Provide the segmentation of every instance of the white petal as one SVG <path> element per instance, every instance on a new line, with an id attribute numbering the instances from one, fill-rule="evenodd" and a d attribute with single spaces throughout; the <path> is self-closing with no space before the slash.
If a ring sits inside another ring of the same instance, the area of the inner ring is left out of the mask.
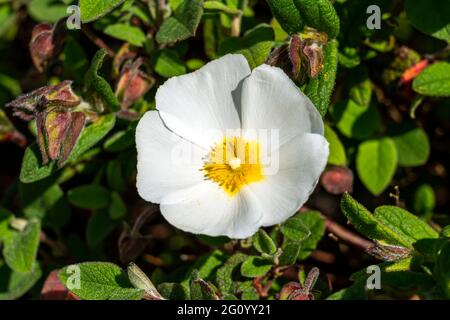
<path id="1" fill-rule="evenodd" d="M 281 69 L 264 64 L 254 69 L 251 75 L 244 80 L 242 90 L 242 98 L 241 102 L 242 108 L 241 115 L 242 129 L 247 130 L 257 130 L 256 134 L 261 135 L 260 130 L 268 130 L 267 134 L 271 134 L 271 129 L 279 130 L 279 141 L 278 146 L 280 146 L 297 136 L 304 133 L 314 133 L 323 134 L 323 122 L 319 113 L 307 96 L 302 93 L 298 88 Z"/>
<path id="2" fill-rule="evenodd" d="M 192 142 L 196 143 L 206 148 L 210 147 L 216 142 L 222 138 L 226 130 L 240 129 L 239 106 L 235 106 L 235 101 L 240 104 L 240 90 L 239 83 L 250 74 L 250 69 L 244 55 L 229 54 L 210 62 L 197 71 L 167 80 L 158 90 L 156 96 L 156 107 L 160 111 L 160 115 L 167 127 L 177 134 Z"/>
<path id="3" fill-rule="evenodd" d="M 141 119 L 136 129 L 137 165 L 137 187 L 139 195 L 146 200 L 155 203 L 159 203 L 166 194 L 195 185 L 204 180 L 203 175 L 200 170 L 203 164 L 202 158 L 207 152 L 199 147 L 171 132 L 163 123 L 157 111 L 148 111 Z"/>
<path id="4" fill-rule="evenodd" d="M 163 198 L 160 206 L 161 212 L 169 223 L 182 230 L 196 234 L 205 234 L 211 236 L 220 236 L 224 235 L 235 239 L 248 237 L 254 234 L 260 226 L 261 212 L 254 207 L 254 202 L 249 201 L 246 192 L 242 192 L 232 197 L 228 195 L 215 183 L 209 181 L 205 181 L 195 186 L 175 192 Z"/>
<path id="5" fill-rule="evenodd" d="M 277 173 L 272 175 L 267 175 L 263 182 L 248 185 L 248 188 L 256 199 L 263 217 L 262 216 L 261 226 L 268 226 L 280 223 L 284 221 L 295 213 L 308 199 L 315 187 L 320 176 L 326 165 L 329 152 L 328 143 L 324 137 L 318 134 L 304 134 L 291 140 L 279 149 L 279 169 Z M 273 158 L 277 157 L 276 151 L 272 156 Z"/>

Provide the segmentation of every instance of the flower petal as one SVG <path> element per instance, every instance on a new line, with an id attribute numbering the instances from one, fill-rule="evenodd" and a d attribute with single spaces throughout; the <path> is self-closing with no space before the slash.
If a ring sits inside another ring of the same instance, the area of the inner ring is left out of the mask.
<path id="1" fill-rule="evenodd" d="M 292 139 L 278 150 L 271 154 L 272 162 L 278 157 L 279 161 L 279 169 L 277 173 L 272 175 L 266 175 L 266 179 L 262 182 L 248 185 L 248 188 L 256 199 L 254 202 L 259 204 L 259 209 L 263 216 L 261 222 L 261 226 L 268 226 L 280 223 L 284 221 L 291 216 L 306 202 L 313 191 L 317 183 L 320 176 L 326 165 L 329 153 L 328 143 L 324 137 L 318 134 L 305 134 Z"/>
<path id="2" fill-rule="evenodd" d="M 297 136 L 304 133 L 314 133 L 323 134 L 323 122 L 319 113 L 307 96 L 301 92 L 298 88 L 281 69 L 264 64 L 254 69 L 251 75 L 244 80 L 242 87 L 242 98 L 241 102 L 242 108 L 241 115 L 242 129 L 247 130 L 254 130 L 257 134 L 261 134 L 258 130 L 263 129 L 268 130 L 271 135 L 270 129 L 279 130 L 279 141 L 278 146 L 280 146 Z"/>
<path id="3" fill-rule="evenodd" d="M 197 71 L 167 80 L 158 90 L 156 96 L 156 107 L 160 111 L 160 115 L 167 127 L 177 134 L 192 142 L 196 143 L 203 147 L 208 148 L 221 139 L 226 130 L 240 129 L 239 106 L 235 106 L 235 101 L 240 104 L 240 90 L 239 83 L 250 74 L 250 69 L 244 55 L 230 54 L 210 62 Z"/>
<path id="4" fill-rule="evenodd" d="M 221 236 L 225 235 L 231 238 L 245 238 L 254 234 L 260 226 L 261 212 L 254 207 L 254 202 L 248 200 L 249 198 L 245 192 L 241 192 L 237 195 L 231 197 L 224 192 L 218 185 L 209 181 L 205 181 L 195 186 L 175 192 L 163 198 L 160 206 L 161 212 L 168 222 L 173 225 L 182 230 L 196 234 L 205 234 L 211 236 Z"/>
<path id="5" fill-rule="evenodd" d="M 141 119 L 136 129 L 137 165 L 137 187 L 139 195 L 144 199 L 151 202 L 159 203 L 166 194 L 195 185 L 203 180 L 203 175 L 200 170 L 203 164 L 202 158 L 207 152 L 196 145 L 179 137 L 179 136 L 171 132 L 163 123 L 157 111 L 148 111 Z"/>

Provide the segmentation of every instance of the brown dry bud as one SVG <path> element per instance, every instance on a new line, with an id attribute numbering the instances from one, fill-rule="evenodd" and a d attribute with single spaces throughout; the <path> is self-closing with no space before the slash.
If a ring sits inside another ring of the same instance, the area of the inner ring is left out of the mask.
<path id="1" fill-rule="evenodd" d="M 50 59 L 56 55 L 60 48 L 62 43 L 62 38 L 57 30 L 58 28 L 58 24 L 53 25 L 41 23 L 43 24 L 38 24 L 33 28 L 32 33 L 31 39 L 29 45 L 30 54 L 34 65 L 39 72 L 43 72 L 47 66 Z"/>
<path id="2" fill-rule="evenodd" d="M 349 168 L 341 166 L 333 166 L 325 171 L 322 175 L 320 180 L 321 184 L 325 190 L 329 193 L 337 195 L 346 192 L 352 192 L 353 188 L 353 172 Z"/>

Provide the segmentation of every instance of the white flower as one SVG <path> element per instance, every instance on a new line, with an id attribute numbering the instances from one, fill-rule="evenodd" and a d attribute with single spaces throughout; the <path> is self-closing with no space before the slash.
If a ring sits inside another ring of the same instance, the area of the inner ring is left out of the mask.
<path id="1" fill-rule="evenodd" d="M 160 86 L 156 95 L 156 111 L 149 111 L 141 118 L 136 131 L 136 142 L 138 154 L 137 175 L 137 188 L 141 197 L 150 202 L 159 203 L 162 214 L 171 224 L 185 231 L 213 236 L 225 235 L 231 238 L 246 238 L 255 233 L 259 227 L 278 224 L 290 217 L 304 204 L 315 187 L 328 159 L 328 144 L 323 135 L 323 121 L 313 104 L 296 86 L 281 69 L 263 64 L 251 71 L 245 58 L 241 55 L 227 55 L 207 64 L 196 72 L 170 79 Z"/>

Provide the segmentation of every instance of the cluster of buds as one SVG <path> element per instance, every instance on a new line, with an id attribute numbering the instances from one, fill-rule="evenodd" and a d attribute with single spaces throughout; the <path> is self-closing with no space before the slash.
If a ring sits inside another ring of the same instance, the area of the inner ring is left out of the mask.
<path id="1" fill-rule="evenodd" d="M 46 68 L 50 60 L 58 53 L 62 46 L 63 38 L 62 33 L 58 30 L 60 30 L 60 23 L 56 23 L 55 25 L 46 24 L 42 23 L 43 24 L 38 24 L 33 28 L 31 38 L 29 45 L 30 54 L 34 65 L 39 72 L 43 72 Z"/>
<path id="2" fill-rule="evenodd" d="M 131 51 L 129 45 L 125 44 L 121 49 L 116 56 L 114 60 L 114 69 L 118 75 L 118 80 L 116 86 L 115 94 L 121 103 L 121 108 L 123 112 L 126 112 L 132 104 L 145 95 L 151 88 L 154 84 L 154 79 L 150 76 L 148 71 L 149 69 L 147 64 L 142 57 L 135 57 L 137 56 L 135 52 Z"/>
<path id="3" fill-rule="evenodd" d="M 43 87 L 21 96 L 5 106 L 13 109 L 13 114 L 24 120 L 29 121 L 36 118 L 38 144 L 42 155 L 43 164 L 47 164 L 49 160 L 57 160 L 60 167 L 67 160 L 85 124 L 85 113 L 73 109 L 81 103 L 79 98 L 72 90 L 71 85 L 72 81 L 64 81 L 56 85 Z"/>
<path id="4" fill-rule="evenodd" d="M 320 273 L 318 268 L 314 267 L 309 272 L 305 280 L 303 285 L 299 283 L 295 282 L 290 282 L 284 285 L 280 293 L 280 300 L 314 300 L 314 296 L 311 291 L 315 284 L 318 278 Z"/>
<path id="5" fill-rule="evenodd" d="M 282 68 L 292 79 L 303 83 L 307 77 L 314 78 L 319 75 L 322 70 L 324 57 L 323 52 L 323 47 L 327 42 L 327 37 L 325 34 L 312 30 L 308 30 L 308 32 L 303 35 L 293 35 L 290 39 L 289 43 L 274 49 L 265 63 Z"/>

